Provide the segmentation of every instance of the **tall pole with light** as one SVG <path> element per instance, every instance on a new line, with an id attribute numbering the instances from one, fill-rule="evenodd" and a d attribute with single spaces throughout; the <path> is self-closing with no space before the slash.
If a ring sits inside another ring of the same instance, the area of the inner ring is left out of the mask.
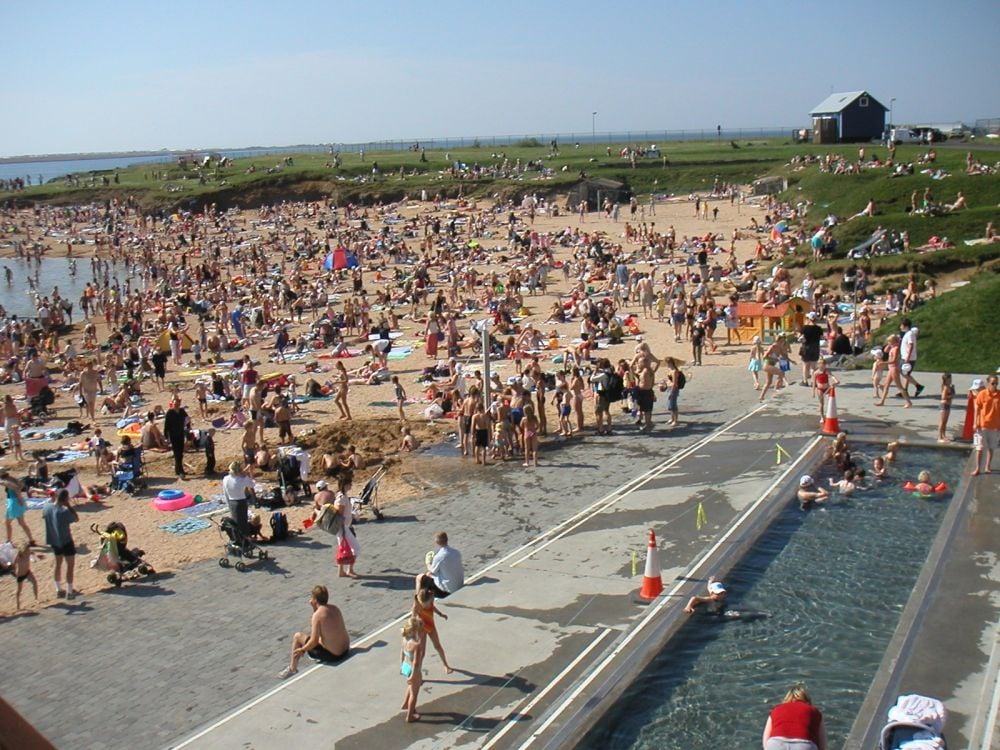
<path id="1" fill-rule="evenodd" d="M 596 118 L 597 112 L 593 110 L 592 115 L 592 141 L 593 147 L 595 151 L 597 150 L 596 135 Z"/>
<path id="2" fill-rule="evenodd" d="M 895 96 L 890 99 L 890 111 L 889 124 L 891 128 L 895 126 L 893 114 L 894 107 L 894 103 L 896 100 Z"/>

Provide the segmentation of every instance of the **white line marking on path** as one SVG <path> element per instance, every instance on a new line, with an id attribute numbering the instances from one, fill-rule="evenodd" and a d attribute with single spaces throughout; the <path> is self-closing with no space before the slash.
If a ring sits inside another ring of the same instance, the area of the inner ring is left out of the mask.
<path id="1" fill-rule="evenodd" d="M 597 512 L 599 507 L 605 504 L 609 507 L 654 477 L 675 465 L 681 460 L 762 410 L 768 404 L 760 404 L 742 417 L 708 435 L 640 475 L 630 480 L 589 506 L 473 574 L 466 580 L 467 585 L 541 541 L 555 534 L 569 524 L 575 524 L 562 534 L 551 539 L 534 551 L 538 551 L 578 526 Z M 168 746 L 173 750 L 181 750 L 312 673 L 323 665 L 316 664 L 291 678 L 282 682 L 246 704 L 224 715 L 215 722 L 178 744 Z M 365 643 L 406 619 L 407 615 L 402 615 L 360 638 L 356 643 Z M 523 560 L 518 560 L 512 567 Z"/>
<path id="2" fill-rule="evenodd" d="M 512 568 L 529 559 L 535 554 L 568 534 L 590 519 L 594 515 L 604 511 L 634 492 L 651 479 L 655 478 L 755 414 L 767 405 L 763 403 L 744 416 L 706 436 L 694 444 L 678 452 L 634 480 L 632 480 L 553 529 L 527 545 L 522 546 L 519 551 L 524 549 L 548 535 L 549 537 L 545 543 L 538 546 L 523 557 L 510 564 Z M 558 533 L 554 534 L 559 528 L 572 524 Z M 499 560 L 496 564 L 501 564 L 505 560 Z"/>
<path id="3" fill-rule="evenodd" d="M 687 581 L 681 580 L 658 602 L 654 605 L 647 614 L 636 626 L 583 680 L 549 715 L 546 719 L 518 749 L 521 750 L 530 747 L 538 738 L 620 654 L 660 612 L 666 605 L 674 602 L 674 598 Z M 809 453 L 816 443 L 824 438 L 819 434 L 809 442 L 800 454 L 758 498 L 726 533 L 711 546 L 681 578 L 687 578 L 697 573 L 705 563 L 743 524 L 772 491 L 789 476 Z"/>
<path id="4" fill-rule="evenodd" d="M 489 742 L 483 746 L 482 750 L 488 750 L 498 742 L 512 729 L 520 723 L 522 716 L 533 708 L 552 690 L 560 683 L 567 674 L 571 673 L 582 660 L 612 632 L 611 628 L 606 628 L 588 646 L 555 677 L 548 684 L 545 688 L 527 703 L 519 707 L 507 720 L 507 724 L 491 738 Z"/>

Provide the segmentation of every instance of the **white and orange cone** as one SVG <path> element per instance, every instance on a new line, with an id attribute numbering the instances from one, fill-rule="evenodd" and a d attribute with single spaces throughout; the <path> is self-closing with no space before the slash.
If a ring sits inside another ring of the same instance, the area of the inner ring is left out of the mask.
<path id="1" fill-rule="evenodd" d="M 837 435 L 841 430 L 837 409 L 836 400 L 835 388 L 831 388 L 827 400 L 825 414 L 821 432 L 826 435 Z"/>
<path id="2" fill-rule="evenodd" d="M 661 571 L 660 555 L 655 536 L 655 532 L 650 528 L 647 546 L 647 555 L 642 586 L 639 591 L 634 594 L 634 600 L 643 604 L 647 604 L 656 599 L 663 591 L 663 585 Z"/>

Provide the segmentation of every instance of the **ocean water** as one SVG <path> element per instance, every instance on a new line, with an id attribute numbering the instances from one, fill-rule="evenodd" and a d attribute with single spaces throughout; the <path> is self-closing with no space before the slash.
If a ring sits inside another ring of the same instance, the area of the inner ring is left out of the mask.
<path id="1" fill-rule="evenodd" d="M 70 273 L 70 260 L 64 257 L 44 257 L 39 265 L 21 259 L 9 258 L 0 259 L 0 302 L 9 315 L 16 315 L 20 318 L 35 318 L 34 289 L 42 296 L 51 296 L 54 287 L 58 287 L 61 296 L 69 298 L 74 304 L 74 321 L 79 321 L 81 317 L 78 301 L 86 284 L 92 278 L 88 251 L 77 246 L 81 256 L 77 260 L 77 272 L 75 276 Z M 9 287 L 6 282 L 4 268 L 10 268 L 13 273 L 13 283 Z M 119 276 L 124 277 L 124 272 L 119 265 Z"/>

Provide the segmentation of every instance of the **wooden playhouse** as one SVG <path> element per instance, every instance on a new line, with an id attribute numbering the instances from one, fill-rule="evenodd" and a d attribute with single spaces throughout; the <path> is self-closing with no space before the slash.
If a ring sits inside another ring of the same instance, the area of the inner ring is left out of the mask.
<path id="1" fill-rule="evenodd" d="M 805 322 L 805 315 L 814 308 L 808 300 L 797 297 L 793 297 L 774 306 L 764 303 L 741 301 L 737 303 L 737 311 L 739 318 L 739 333 L 742 340 L 747 343 L 755 335 L 759 335 L 764 343 L 771 343 L 777 335 L 797 332 Z"/>

